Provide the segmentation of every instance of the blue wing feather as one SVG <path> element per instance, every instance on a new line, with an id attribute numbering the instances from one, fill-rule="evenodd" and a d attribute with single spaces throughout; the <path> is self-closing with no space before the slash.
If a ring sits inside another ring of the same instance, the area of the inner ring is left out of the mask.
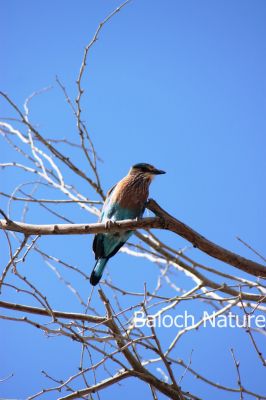
<path id="1" fill-rule="evenodd" d="M 97 234 L 94 239 L 93 244 L 93 248 L 95 255 L 95 259 L 102 258 L 109 258 L 113 256 L 122 246 L 128 239 L 132 233 L 131 231 L 120 233 L 109 233 Z M 106 201 L 103 208 L 100 220 L 103 223 L 109 220 L 115 221 L 129 219 L 134 219 L 142 216 L 144 209 L 140 214 L 138 210 L 123 208 L 117 203 L 113 203 L 110 196 Z"/>

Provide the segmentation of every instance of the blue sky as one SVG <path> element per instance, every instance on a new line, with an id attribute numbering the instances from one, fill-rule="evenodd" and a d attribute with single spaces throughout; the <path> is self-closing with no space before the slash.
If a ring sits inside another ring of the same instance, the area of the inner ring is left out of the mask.
<path id="1" fill-rule="evenodd" d="M 83 84 L 85 91 L 83 102 L 84 116 L 99 155 L 103 161 L 99 167 L 105 191 L 126 174 L 130 166 L 137 162 L 149 162 L 166 171 L 166 175 L 157 178 L 151 188 L 151 195 L 168 211 L 212 240 L 245 256 L 257 259 L 235 239 L 239 236 L 265 255 L 265 219 L 266 121 L 266 43 L 266 5 L 264 1 L 216 1 L 132 0 L 101 32 L 100 39 L 90 52 L 87 69 Z M 0 1 L 1 15 L 1 38 L 1 89 L 9 94 L 21 106 L 26 97 L 34 91 L 52 85 L 51 90 L 33 100 L 31 110 L 32 121 L 49 137 L 76 137 L 75 122 L 54 79 L 58 75 L 74 98 L 76 94 L 75 82 L 79 69 L 84 47 L 92 37 L 100 21 L 120 3 L 116 1 L 43 1 Z M 56 350 L 59 354 L 53 369 L 62 368 L 60 354 L 65 351 L 64 340 L 49 339 L 44 346 L 39 333 L 28 327 L 17 327 L 11 323 L 3 328 L 6 351 L 6 368 L 0 367 L 0 377 L 10 372 L 15 354 L 18 361 L 16 377 L 19 390 L 12 393 L 12 381 L 3 384 L 4 396 L 25 396 L 39 387 L 39 372 Z M 143 283 L 142 261 L 129 258 L 121 253 L 109 267 L 117 283 L 139 291 Z M 71 238 L 72 247 L 64 248 L 65 254 L 89 270 L 94 260 L 90 249 L 92 238 Z M 220 340 L 228 350 L 232 345 L 237 346 L 248 379 L 248 365 L 251 361 L 245 353 L 246 337 L 243 332 L 238 334 L 216 332 L 213 341 L 213 352 Z M 57 282 L 50 282 L 48 273 L 38 268 L 38 273 L 44 273 L 50 288 L 49 294 L 61 310 L 68 302 L 66 297 L 56 298 Z M 224 371 L 224 378 L 234 382 L 232 365 L 226 370 L 231 359 L 229 353 L 222 353 L 217 356 Z M 10 192 L 20 180 L 20 174 L 10 171 L 4 176 L 3 191 Z M 116 396 L 135 398 L 127 389 L 135 387 L 133 380 L 116 389 Z M 1 143 L 1 162 L 11 161 L 13 155 L 5 143 Z M 82 212 L 68 211 L 76 222 L 96 220 Z M 182 248 L 186 242 L 169 234 L 162 235 L 178 248 Z M 212 349 L 212 342 L 195 355 L 195 365 Z M 40 239 L 55 252 L 64 242 Z M 187 338 L 181 351 L 182 356 L 189 358 L 191 344 Z M 256 388 L 262 392 L 262 372 L 260 368 L 256 372 Z M 198 385 L 198 394 L 210 398 L 201 384 L 188 379 L 188 384 Z M 202 367 L 208 373 L 217 369 L 212 358 Z M 156 275 L 149 263 L 144 278 L 154 281 Z M 11 111 L 1 99 L 0 116 L 9 116 Z M 40 222 L 41 215 L 33 210 L 29 215 L 29 222 Z M 213 261 L 196 251 L 194 257 L 209 264 Z M 31 389 L 25 383 L 27 374 L 35 374 Z M 69 349 L 72 365 L 79 362 L 74 350 Z M 222 271 L 234 273 L 233 267 L 222 265 Z M 64 366 L 63 375 L 72 374 L 70 366 Z M 101 393 L 101 399 L 108 399 L 110 389 Z M 19 206 L 12 211 L 17 218 L 22 210 Z M 124 263 L 129 263 L 127 274 L 121 271 Z M 23 368 L 29 353 L 32 361 Z M 83 193 L 89 196 L 91 191 L 83 186 Z M 0 199 L 2 209 L 6 207 L 4 199 Z M 29 351 L 30 342 L 36 351 Z M 53 222 L 51 215 L 45 221 Z M 72 158 L 78 157 L 73 150 Z M 32 273 L 38 274 L 31 265 Z"/>

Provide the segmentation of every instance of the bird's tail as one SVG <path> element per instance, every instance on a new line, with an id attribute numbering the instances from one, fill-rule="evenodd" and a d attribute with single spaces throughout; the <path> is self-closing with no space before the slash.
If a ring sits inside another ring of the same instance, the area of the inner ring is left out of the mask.
<path id="1" fill-rule="evenodd" d="M 92 271 L 90 278 L 90 282 L 93 286 L 97 285 L 101 278 L 105 267 L 108 260 L 108 258 L 101 258 L 99 259 L 98 259 Z"/>

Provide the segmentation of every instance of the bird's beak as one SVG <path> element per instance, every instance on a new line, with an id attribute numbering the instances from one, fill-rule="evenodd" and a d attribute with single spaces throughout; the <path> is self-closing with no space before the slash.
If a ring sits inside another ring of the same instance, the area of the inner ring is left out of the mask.
<path id="1" fill-rule="evenodd" d="M 157 175 L 161 174 L 165 174 L 166 172 L 162 170 L 154 169 L 153 172 L 153 174 Z"/>

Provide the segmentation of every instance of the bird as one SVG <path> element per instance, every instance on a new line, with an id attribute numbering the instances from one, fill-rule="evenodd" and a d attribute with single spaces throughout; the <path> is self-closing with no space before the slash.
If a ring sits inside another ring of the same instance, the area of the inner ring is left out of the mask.
<path id="1" fill-rule="evenodd" d="M 131 167 L 127 175 L 108 191 L 101 213 L 99 221 L 107 226 L 119 220 L 132 219 L 140 219 L 143 215 L 149 195 L 149 187 L 153 179 L 156 175 L 165 174 L 165 171 L 158 169 L 147 163 L 137 163 Z M 108 260 L 115 255 L 126 242 L 132 234 L 132 231 L 126 231 L 117 233 L 109 232 L 96 234 L 93 241 L 93 250 L 95 255 L 96 263 L 92 271 L 90 278 L 90 283 L 94 286 L 98 284 L 101 279 Z"/>

